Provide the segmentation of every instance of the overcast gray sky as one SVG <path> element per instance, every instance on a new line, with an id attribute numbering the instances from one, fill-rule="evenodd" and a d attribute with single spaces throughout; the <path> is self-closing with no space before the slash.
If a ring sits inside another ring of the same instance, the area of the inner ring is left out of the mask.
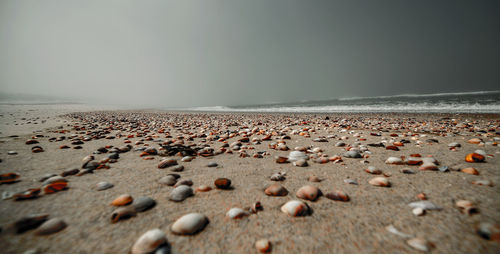
<path id="1" fill-rule="evenodd" d="M 342 1 L 246 0 L 155 1 L 101 0 L 94 1 L 48 0 L 40 1 L 0 0 L 0 86 L 2 92 L 31 93 L 81 98 L 87 100 L 161 106 L 200 106 L 246 104 L 334 98 L 353 96 L 368 96 L 412 93 L 456 92 L 500 89 L 500 1 L 461 0 L 439 1 L 434 0 L 404 1 Z"/>

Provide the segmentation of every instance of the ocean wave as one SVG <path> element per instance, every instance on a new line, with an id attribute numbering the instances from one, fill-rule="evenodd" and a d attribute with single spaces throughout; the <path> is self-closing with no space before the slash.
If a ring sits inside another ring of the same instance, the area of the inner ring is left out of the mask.
<path id="1" fill-rule="evenodd" d="M 339 98 L 336 100 L 343 101 L 357 100 L 370 99 L 380 99 L 401 98 L 411 98 L 430 97 L 434 97 L 455 96 L 480 95 L 484 95 L 500 93 L 500 91 L 477 91 L 473 92 L 460 92 L 444 93 L 422 94 L 401 94 L 397 95 L 379 96 L 357 97 L 353 97 Z"/>
<path id="2" fill-rule="evenodd" d="M 262 107 L 235 108 L 224 106 L 202 107 L 189 108 L 185 110 L 192 111 L 221 112 L 279 112 L 284 113 L 288 112 L 301 113 L 319 113 L 323 112 L 328 113 L 353 112 L 406 112 L 425 113 L 429 112 L 440 113 L 500 113 L 500 104 L 494 104 L 484 105 L 476 103 L 474 104 L 462 104 L 440 103 L 435 104 L 429 103 L 410 103 L 406 104 L 394 104 L 372 105 L 337 105 L 315 106 L 284 106 Z"/>

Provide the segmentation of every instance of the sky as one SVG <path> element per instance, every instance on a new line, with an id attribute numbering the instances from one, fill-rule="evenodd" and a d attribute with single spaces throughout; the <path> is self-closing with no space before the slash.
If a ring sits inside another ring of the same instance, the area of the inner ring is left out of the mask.
<path id="1" fill-rule="evenodd" d="M 358 96 L 370 96 L 424 93 L 500 90 L 500 1 L 460 0 L 378 1 L 290 0 L 181 0 L 177 1 L 163 0 L 96 0 L 77 1 L 69 0 L 0 0 L 0 91 L 4 93 L 25 93 L 68 98 L 77 101 L 113 103 L 143 106 L 178 107 L 199 106 L 236 105 L 317 100 Z"/>

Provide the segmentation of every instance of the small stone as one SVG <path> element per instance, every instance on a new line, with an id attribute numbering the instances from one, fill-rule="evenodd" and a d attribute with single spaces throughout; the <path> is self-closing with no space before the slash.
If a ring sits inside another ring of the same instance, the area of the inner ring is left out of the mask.
<path id="1" fill-rule="evenodd" d="M 298 151 L 294 151 L 290 152 L 288 157 L 288 161 L 293 162 L 301 160 L 305 160 L 304 161 L 308 159 L 308 157 L 304 152 Z"/>
<path id="2" fill-rule="evenodd" d="M 308 164 L 306 160 L 302 159 L 295 161 L 293 163 L 294 166 L 300 167 L 304 167 L 308 166 Z"/>
<path id="3" fill-rule="evenodd" d="M 414 215 L 419 216 L 420 216 L 425 214 L 425 210 L 424 209 L 420 207 L 417 207 L 413 209 L 412 212 Z"/>
<path id="4" fill-rule="evenodd" d="M 402 168 L 400 171 L 405 174 L 414 174 L 417 172 L 409 168 Z"/>
<path id="5" fill-rule="evenodd" d="M 193 195 L 193 189 L 186 185 L 181 185 L 172 190 L 169 196 L 169 199 L 173 201 L 178 202 L 182 201 L 189 197 Z"/>
<path id="6" fill-rule="evenodd" d="M 365 168 L 365 172 L 372 174 L 379 175 L 377 174 L 382 174 L 382 171 L 373 166 L 369 166 L 366 170 Z"/>
<path id="7" fill-rule="evenodd" d="M 193 185 L 193 181 L 190 179 L 184 179 L 179 181 L 173 186 L 175 187 L 179 187 L 177 186 L 184 185 L 191 186 Z"/>
<path id="8" fill-rule="evenodd" d="M 401 158 L 395 157 L 390 157 L 384 162 L 387 164 L 392 164 L 399 165 L 403 164 L 403 160 Z"/>
<path id="9" fill-rule="evenodd" d="M 430 201 L 424 200 L 422 201 L 418 201 L 410 203 L 409 206 L 413 208 L 421 208 L 425 210 L 441 210 L 442 208 L 436 205 Z"/>
<path id="10" fill-rule="evenodd" d="M 113 186 L 114 188 L 114 185 L 108 182 L 99 182 L 96 186 L 97 191 L 101 191 L 112 188 Z"/>
<path id="11" fill-rule="evenodd" d="M 271 244 L 269 240 L 267 239 L 261 239 L 257 241 L 256 240 L 255 246 L 258 251 L 262 253 L 270 252 L 271 248 Z"/>
<path id="12" fill-rule="evenodd" d="M 80 170 L 77 168 L 72 168 L 74 169 L 69 169 L 64 171 L 60 174 L 62 177 L 71 176 L 69 175 L 74 175 L 78 174 Z"/>
<path id="13" fill-rule="evenodd" d="M 224 190 L 230 189 L 231 185 L 231 180 L 226 178 L 219 178 L 214 181 L 215 186 L 219 189 L 226 189 Z"/>
<path id="14" fill-rule="evenodd" d="M 112 201 L 111 205 L 116 206 L 124 206 L 129 204 L 133 202 L 133 197 L 128 194 L 122 194 Z"/>
<path id="15" fill-rule="evenodd" d="M 190 235 L 195 234 L 204 229 L 204 228 L 209 222 L 208 218 L 204 215 L 199 213 L 191 213 L 183 216 L 175 221 L 173 225 L 170 227 L 171 231 L 175 234 L 184 235 Z"/>
<path id="16" fill-rule="evenodd" d="M 157 167 L 160 169 L 165 168 L 171 166 L 177 165 L 178 164 L 176 160 L 172 159 L 166 159 L 164 160 L 163 160 L 159 163 Z"/>
<path id="17" fill-rule="evenodd" d="M 275 181 L 284 181 L 286 178 L 284 173 L 283 175 L 280 171 L 279 173 L 274 173 L 276 174 L 271 175 L 270 180 Z"/>
<path id="18" fill-rule="evenodd" d="M 143 234 L 133 245 L 131 250 L 131 254 L 140 254 L 157 253 L 156 250 L 163 246 L 168 244 L 166 236 L 164 232 L 159 229 L 152 229 Z"/>
<path id="19" fill-rule="evenodd" d="M 210 162 L 207 164 L 207 167 L 217 167 L 218 165 L 218 163 L 216 162 L 212 162 L 214 161 Z"/>
<path id="20" fill-rule="evenodd" d="M 344 182 L 348 184 L 357 185 L 358 185 L 358 182 L 356 180 L 350 179 L 344 179 Z"/>
<path id="21" fill-rule="evenodd" d="M 16 155 L 19 154 L 15 151 L 8 151 L 8 155 Z"/>
<path id="22" fill-rule="evenodd" d="M 121 220 L 123 220 L 136 216 L 136 212 L 134 207 L 132 206 L 124 206 L 126 207 L 121 207 L 114 210 L 111 216 L 111 219 L 112 223 L 115 223 Z"/>
<path id="23" fill-rule="evenodd" d="M 19 234 L 32 229 L 36 228 L 46 221 L 48 220 L 49 214 L 32 214 L 34 215 L 30 215 L 23 217 L 12 224 L 9 228 L 13 230 L 15 234 Z"/>
<path id="24" fill-rule="evenodd" d="M 189 162 L 193 160 L 193 157 L 191 156 L 186 156 L 182 158 L 181 161 L 184 162 Z"/>
<path id="25" fill-rule="evenodd" d="M 283 164 L 281 163 L 286 163 L 288 162 L 288 158 L 286 157 L 280 156 L 276 156 L 275 159 L 276 163 Z"/>
<path id="26" fill-rule="evenodd" d="M 36 235 L 46 235 L 56 233 L 62 230 L 67 227 L 67 224 L 61 219 L 57 218 L 53 218 L 49 220 L 44 222 L 35 232 Z"/>
<path id="27" fill-rule="evenodd" d="M 267 187 L 264 191 L 266 195 L 271 196 L 286 196 L 288 193 L 287 189 L 281 185 L 277 183 L 276 183 Z"/>

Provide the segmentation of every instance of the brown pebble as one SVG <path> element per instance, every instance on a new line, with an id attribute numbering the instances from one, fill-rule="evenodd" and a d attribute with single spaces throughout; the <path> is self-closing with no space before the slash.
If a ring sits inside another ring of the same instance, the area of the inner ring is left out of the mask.
<path id="1" fill-rule="evenodd" d="M 337 201 L 341 201 L 346 202 L 350 200 L 349 196 L 345 193 L 342 191 L 333 191 L 335 192 L 330 192 L 326 194 L 325 195 L 326 198 Z"/>
<path id="2" fill-rule="evenodd" d="M 274 183 L 266 188 L 264 192 L 265 192 L 266 195 L 273 196 L 285 196 L 288 194 L 288 190 L 284 187 L 281 185 L 277 183 Z"/>
<path id="3" fill-rule="evenodd" d="M 214 181 L 215 186 L 219 189 L 229 189 L 231 185 L 231 180 L 226 178 L 219 178 Z"/>
<path id="4" fill-rule="evenodd" d="M 111 205 L 116 206 L 124 206 L 129 204 L 133 202 L 133 197 L 128 194 L 125 194 L 121 195 L 112 201 Z"/>

